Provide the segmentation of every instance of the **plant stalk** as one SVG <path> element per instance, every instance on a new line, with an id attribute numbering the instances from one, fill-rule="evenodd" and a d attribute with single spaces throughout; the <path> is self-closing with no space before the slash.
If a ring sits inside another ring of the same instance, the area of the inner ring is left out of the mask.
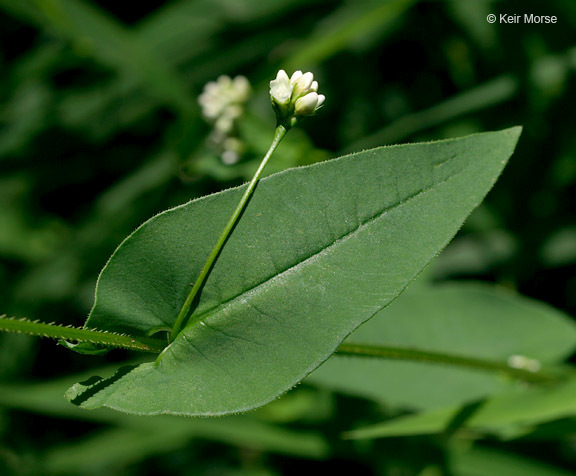
<path id="1" fill-rule="evenodd" d="M 236 223 L 246 206 L 260 178 L 265 167 L 273 153 L 285 135 L 288 129 L 282 125 L 278 125 L 275 131 L 272 143 L 245 191 L 241 199 L 228 222 L 217 241 L 200 272 L 179 313 L 170 335 L 170 341 L 174 340 L 181 330 L 186 324 L 193 302 L 205 281 L 215 261 Z"/>
<path id="2" fill-rule="evenodd" d="M 36 336 L 82 342 L 86 342 L 109 347 L 123 348 L 140 351 L 157 353 L 161 352 L 166 345 L 166 341 L 143 337 L 136 337 L 109 332 L 51 324 L 43 323 L 26 319 L 8 318 L 5 316 L 0 316 L 0 331 L 19 333 Z"/>
<path id="3" fill-rule="evenodd" d="M 388 347 L 359 344 L 341 344 L 334 355 L 375 358 L 392 360 L 436 363 L 491 372 L 501 373 L 510 377 L 528 382 L 542 384 L 558 382 L 562 376 L 548 374 L 540 371 L 536 372 L 511 367 L 505 363 L 462 356 L 400 347 Z M 148 337 L 138 337 L 102 331 L 43 323 L 26 319 L 10 318 L 0 315 L 0 331 L 20 333 L 42 337 L 82 342 L 88 342 L 99 345 L 155 353 L 160 353 L 167 345 L 166 341 Z"/>
<path id="4" fill-rule="evenodd" d="M 437 363 L 491 372 L 501 373 L 510 377 L 532 383 L 552 383 L 560 380 L 557 376 L 548 374 L 540 371 L 536 372 L 512 367 L 505 363 L 496 361 L 480 359 L 476 358 L 407 348 L 395 347 L 387 347 L 358 344 L 341 344 L 335 355 L 342 355 L 408 361 Z"/>

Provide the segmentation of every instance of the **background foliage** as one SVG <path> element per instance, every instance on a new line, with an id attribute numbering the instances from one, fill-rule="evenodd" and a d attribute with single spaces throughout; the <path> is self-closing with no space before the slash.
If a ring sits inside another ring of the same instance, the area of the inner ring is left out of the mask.
<path id="1" fill-rule="evenodd" d="M 576 224 L 574 220 L 576 173 L 576 139 L 571 104 L 575 104 L 576 6 L 572 0 L 507 2 L 457 0 L 436 2 L 409 0 L 370 1 L 286 0 L 187 0 L 163 2 L 92 2 L 76 0 L 0 1 L 0 68 L 0 292 L 1 312 L 61 323 L 82 324 L 92 303 L 96 276 L 119 242 L 150 215 L 196 197 L 244 182 L 270 142 L 274 121 L 268 98 L 268 82 L 279 68 L 313 70 L 328 100 L 321 114 L 290 134 L 279 150 L 268 172 L 383 144 L 450 137 L 522 124 L 525 128 L 515 154 L 496 187 L 428 273 L 437 283 L 460 279 L 488 281 L 543 301 L 574 316 L 576 309 Z M 575 421 L 564 412 L 548 423 L 514 432 L 512 427 L 494 434 L 472 432 L 363 441 L 341 440 L 342 431 L 404 413 L 403 409 L 305 384 L 260 411 L 218 420 L 142 419 L 106 412 L 84 412 L 65 402 L 62 391 L 80 375 L 126 359 L 130 354 L 116 351 L 105 357 L 80 356 L 41 340 L 2 335 L 0 339 L 0 436 L 0 473 L 5 474 L 181 474 L 295 474 L 304 468 L 348 470 L 354 474 L 417 475 L 561 475 L 576 470 L 574 447 Z M 204 141 L 210 130 L 201 117 L 196 98 L 205 83 L 222 74 L 245 74 L 255 90 L 239 132 L 248 149 L 241 163 L 226 167 Z M 488 12 L 557 15 L 557 25 L 489 25 L 485 19 Z"/>

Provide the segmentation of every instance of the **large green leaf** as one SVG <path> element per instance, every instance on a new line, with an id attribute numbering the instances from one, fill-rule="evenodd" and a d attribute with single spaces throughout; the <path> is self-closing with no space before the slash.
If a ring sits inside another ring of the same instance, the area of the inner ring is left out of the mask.
<path id="1" fill-rule="evenodd" d="M 288 170 L 263 180 L 213 268 L 189 324 L 155 362 L 123 369 L 110 379 L 76 385 L 68 393 L 69 399 L 85 408 L 106 407 L 139 414 L 215 415 L 247 410 L 264 404 L 286 391 L 326 360 L 349 333 L 392 301 L 451 239 L 473 208 L 477 206 L 494 183 L 515 146 L 521 129 L 516 128 L 498 132 L 480 134 L 453 140 L 379 148 L 311 166 Z M 97 285 L 96 302 L 86 326 L 141 335 L 154 326 L 172 325 L 191 285 L 243 192 L 244 186 L 199 199 L 161 214 L 147 222 L 121 244 L 102 272 Z"/>
<path id="2" fill-rule="evenodd" d="M 425 287 L 412 287 L 392 304 L 354 332 L 347 340 L 351 343 L 410 348 L 502 362 L 506 363 L 511 356 L 519 355 L 538 360 L 543 365 L 556 363 L 566 358 L 576 345 L 576 326 L 570 318 L 554 308 L 489 285 L 473 283 Z M 461 404 L 510 389 L 513 382 L 499 374 L 432 363 L 390 361 L 352 357 L 342 357 L 329 360 L 310 376 L 308 381 L 340 391 L 374 399 L 390 405 L 407 408 L 424 409 Z"/>

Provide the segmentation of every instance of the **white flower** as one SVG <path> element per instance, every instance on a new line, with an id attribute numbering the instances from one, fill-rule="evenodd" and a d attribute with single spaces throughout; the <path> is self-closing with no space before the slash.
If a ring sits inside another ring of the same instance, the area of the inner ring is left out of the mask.
<path id="1" fill-rule="evenodd" d="M 202 112 L 205 117 L 216 122 L 223 117 L 233 120 L 240 116 L 243 111 L 243 106 L 249 97 L 251 90 L 248 80 L 243 76 L 238 76 L 232 80 L 229 76 L 222 75 L 214 82 L 210 82 L 205 85 L 203 93 L 199 96 L 198 101 L 202 108 Z"/>
<path id="2" fill-rule="evenodd" d="M 275 80 L 270 81 L 270 93 L 273 106 L 279 123 L 291 127 L 297 122 L 297 116 L 304 116 L 313 114 L 321 107 L 325 100 L 325 96 L 321 94 L 317 94 L 318 90 L 318 83 L 311 72 L 304 73 L 301 71 L 294 72 L 290 78 L 284 70 L 279 70 Z"/>
<path id="3" fill-rule="evenodd" d="M 251 90 L 248 80 L 243 76 L 238 76 L 233 79 L 228 76 L 222 75 L 215 81 L 210 82 L 205 85 L 203 92 L 199 97 L 198 101 L 202 108 L 203 116 L 214 126 L 208 141 L 221 153 L 222 160 L 228 164 L 238 161 L 244 149 L 242 144 L 237 137 L 237 120 L 244 114 L 244 105 L 249 98 Z"/>
<path id="4" fill-rule="evenodd" d="M 293 90 L 293 86 L 291 81 L 284 70 L 279 70 L 276 79 L 270 82 L 270 93 L 272 100 L 281 105 L 285 105 L 289 103 Z"/>

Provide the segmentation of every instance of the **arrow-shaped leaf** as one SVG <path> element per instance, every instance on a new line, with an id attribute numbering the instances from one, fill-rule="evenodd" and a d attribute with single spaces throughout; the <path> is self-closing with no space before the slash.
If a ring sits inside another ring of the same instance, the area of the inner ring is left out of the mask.
<path id="1" fill-rule="evenodd" d="M 73 386 L 67 397 L 84 408 L 108 407 L 137 414 L 216 415 L 247 410 L 265 404 L 292 387 L 327 359 L 350 332 L 391 302 L 448 242 L 493 185 L 517 142 L 520 127 L 497 132 L 478 134 L 454 140 L 378 148 L 307 167 L 291 169 L 262 180 L 205 284 L 198 305 L 187 326 L 156 361 L 121 371 L 110 379 Z M 140 335 L 157 326 L 172 326 L 190 287 L 244 190 L 240 187 L 212 195 L 167 211 L 146 222 L 120 245 L 102 272 L 98 282 L 96 301 L 87 325 L 92 328 Z"/>

